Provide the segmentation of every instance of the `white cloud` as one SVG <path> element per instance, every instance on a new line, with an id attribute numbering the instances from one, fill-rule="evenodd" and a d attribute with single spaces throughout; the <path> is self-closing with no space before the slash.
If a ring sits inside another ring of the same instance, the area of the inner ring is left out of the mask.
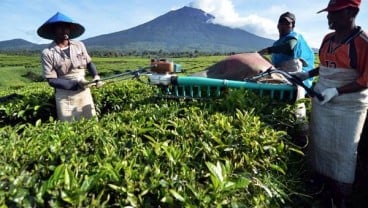
<path id="1" fill-rule="evenodd" d="M 194 0 L 190 5 L 195 8 L 202 9 L 202 10 L 215 16 L 216 17 L 213 21 L 213 23 L 222 25 L 234 28 L 238 28 L 243 29 L 249 32 L 259 36 L 274 39 L 278 39 L 278 34 L 275 22 L 272 20 L 263 17 L 257 14 L 249 14 L 245 16 L 239 15 L 235 9 L 232 0 Z"/>

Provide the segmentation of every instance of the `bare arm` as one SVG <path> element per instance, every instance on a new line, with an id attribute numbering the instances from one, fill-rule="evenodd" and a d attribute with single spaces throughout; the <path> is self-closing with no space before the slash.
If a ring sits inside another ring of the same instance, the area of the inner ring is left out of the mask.
<path id="1" fill-rule="evenodd" d="M 265 54 L 278 53 L 289 54 L 293 54 L 293 50 L 297 43 L 297 40 L 292 38 L 292 39 L 289 40 L 282 44 L 275 46 L 268 47 L 263 49 L 258 52 L 261 54 Z"/>
<path id="2" fill-rule="evenodd" d="M 337 88 L 337 90 L 339 94 L 350 93 L 361 91 L 362 90 L 367 88 L 363 86 L 362 86 L 355 82 L 351 82 L 353 83 L 350 83 L 341 87 Z"/>

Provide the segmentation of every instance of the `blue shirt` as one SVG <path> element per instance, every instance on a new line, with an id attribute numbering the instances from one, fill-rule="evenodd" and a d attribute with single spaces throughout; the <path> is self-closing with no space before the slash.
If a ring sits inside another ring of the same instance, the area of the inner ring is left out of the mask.
<path id="1" fill-rule="evenodd" d="M 303 66 L 302 71 L 307 72 L 313 69 L 314 67 L 314 62 L 315 58 L 313 50 L 311 49 L 307 43 L 302 35 L 297 33 L 293 31 L 290 32 L 290 33 L 281 37 L 276 41 L 274 42 L 273 46 L 275 46 L 283 44 L 291 39 L 296 39 L 297 43 L 294 48 L 292 54 L 277 53 L 273 53 L 272 56 L 272 63 L 276 66 L 285 61 L 291 60 L 294 59 L 302 59 L 306 62 L 308 66 Z M 311 87 L 312 85 L 313 78 L 311 78 L 306 80 L 305 79 L 304 83 L 307 87 Z"/>

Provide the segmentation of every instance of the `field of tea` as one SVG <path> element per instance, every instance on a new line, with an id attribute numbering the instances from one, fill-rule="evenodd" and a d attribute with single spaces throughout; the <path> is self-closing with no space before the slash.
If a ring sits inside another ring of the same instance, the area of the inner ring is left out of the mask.
<path id="1" fill-rule="evenodd" d="M 53 89 L 40 79 L 41 70 L 38 56 L 18 56 L 0 55 L 0 97 L 5 98 L 0 101 L 0 204 L 4 207 L 268 207 L 320 207 L 314 195 L 317 191 L 308 186 L 304 178 L 307 172 L 304 163 L 303 147 L 296 145 L 292 138 L 296 130 L 293 104 L 273 100 L 248 91 L 231 89 L 222 98 L 207 100 L 197 100 L 163 99 L 158 96 L 158 88 L 143 82 L 129 79 L 108 83 L 100 88 L 91 88 L 98 113 L 98 118 L 70 123 L 60 122 L 56 119 Z M 133 70 L 148 66 L 151 57 L 123 57 L 107 58 L 95 57 L 94 61 L 102 77 L 129 70 Z M 176 63 L 181 64 L 186 74 L 200 71 L 224 58 L 223 56 L 209 56 L 207 57 L 181 58 L 171 59 Z"/>

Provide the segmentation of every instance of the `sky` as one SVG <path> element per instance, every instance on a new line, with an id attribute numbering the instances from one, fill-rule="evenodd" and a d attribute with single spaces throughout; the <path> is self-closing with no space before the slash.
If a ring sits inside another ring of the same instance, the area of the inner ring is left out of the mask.
<path id="1" fill-rule="evenodd" d="M 0 16 L 1 24 L 0 41 L 16 39 L 20 38 L 36 44 L 47 43 L 51 41 L 38 37 L 36 30 L 58 11 L 84 26 L 86 30 L 84 34 L 76 39 L 82 40 L 100 35 L 126 30 L 147 22 L 172 10 L 180 9 L 185 6 L 189 6 L 200 9 L 215 16 L 214 23 L 236 28 L 242 29 L 259 36 L 275 40 L 278 38 L 277 23 L 279 16 L 283 13 L 287 11 L 294 13 L 296 17 L 296 26 L 294 30 L 302 34 L 311 47 L 318 48 L 325 34 L 332 32 L 328 27 L 327 23 L 326 12 L 317 14 L 317 11 L 325 8 L 328 4 L 328 0 L 0 0 Z M 356 24 L 368 31 L 368 1 L 362 0 L 360 7 L 360 11 L 356 20 Z"/>

